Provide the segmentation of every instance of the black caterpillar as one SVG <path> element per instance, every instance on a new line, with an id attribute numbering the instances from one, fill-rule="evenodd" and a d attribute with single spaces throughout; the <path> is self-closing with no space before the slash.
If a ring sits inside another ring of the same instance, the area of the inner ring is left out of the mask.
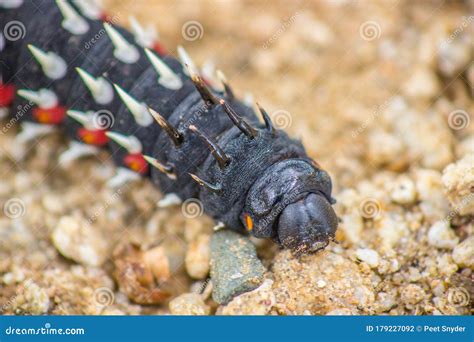
<path id="1" fill-rule="evenodd" d="M 2 0 L 0 8 L 1 28 L 4 35 L 0 37 L 1 63 L 0 107 L 15 107 L 9 122 L 21 121 L 23 130 L 17 138 L 23 143 L 60 125 L 73 140 L 69 149 L 61 155 L 60 162 L 67 163 L 82 155 L 93 153 L 101 146 L 109 146 L 119 172 L 112 182 L 118 184 L 137 175 L 150 176 L 164 193 L 181 199 L 200 198 L 205 211 L 218 222 L 233 230 L 246 231 L 258 238 L 269 238 L 299 254 L 313 252 L 325 247 L 334 238 L 338 220 L 333 208 L 332 187 L 330 176 L 308 157 L 301 143 L 291 138 L 282 130 L 275 129 L 268 114 L 259 106 L 264 123 L 260 122 L 251 107 L 238 100 L 223 77 L 221 91 L 201 76 L 183 49 L 177 48 L 181 63 L 165 51 L 161 45 L 141 32 L 138 22 L 133 22 L 135 36 L 113 23 L 113 19 L 102 14 L 90 1 L 40 0 Z"/>

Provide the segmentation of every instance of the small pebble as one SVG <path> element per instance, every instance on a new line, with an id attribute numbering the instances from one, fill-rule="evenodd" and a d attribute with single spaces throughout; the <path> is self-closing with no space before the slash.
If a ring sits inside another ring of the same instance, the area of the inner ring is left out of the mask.
<path id="1" fill-rule="evenodd" d="M 356 257 L 360 260 L 366 263 L 372 268 L 376 268 L 379 264 L 380 258 L 378 253 L 374 250 L 366 248 L 360 248 L 356 250 Z"/>
<path id="2" fill-rule="evenodd" d="M 438 51 L 438 63 L 439 69 L 445 76 L 450 77 L 454 76 L 461 71 L 464 70 L 469 63 L 470 60 L 472 60 L 471 55 L 471 44 L 467 34 L 460 34 L 455 39 L 451 39 L 440 44 Z"/>
<path id="3" fill-rule="evenodd" d="M 401 294 L 401 299 L 404 304 L 409 305 L 414 305 L 420 302 L 424 299 L 426 294 L 425 293 L 423 289 L 418 285 L 414 284 L 410 284 L 408 285 L 402 289 Z"/>
<path id="4" fill-rule="evenodd" d="M 64 201 L 58 196 L 51 194 L 46 194 L 42 199 L 42 203 L 45 209 L 53 213 L 60 213 L 64 211 L 65 207 Z"/>
<path id="5" fill-rule="evenodd" d="M 408 269 L 408 273 L 407 278 L 410 282 L 415 282 L 419 281 L 422 277 L 421 273 L 420 272 L 417 268 L 413 267 L 409 267 Z"/>
<path id="6" fill-rule="evenodd" d="M 438 269 L 438 276 L 442 276 L 449 277 L 456 273 L 458 271 L 458 267 L 457 265 L 452 258 L 450 254 L 446 253 L 437 256 L 436 259 L 436 265 Z"/>
<path id="7" fill-rule="evenodd" d="M 31 314 L 36 315 L 46 314 L 50 306 L 50 300 L 46 289 L 40 287 L 35 283 L 29 282 L 24 285 L 24 292 L 14 297 L 11 305 L 14 312 L 19 313 L 27 313 Z"/>
<path id="8" fill-rule="evenodd" d="M 61 218 L 52 234 L 52 242 L 57 249 L 62 255 L 75 261 L 81 264 L 92 266 L 100 266 L 104 261 L 106 257 L 107 247 L 107 243 L 103 237 L 87 223 L 75 217 L 69 216 L 65 216 Z"/>
<path id="9" fill-rule="evenodd" d="M 367 157 L 368 161 L 373 164 L 379 166 L 385 165 L 389 168 L 395 171 L 403 167 L 408 161 L 406 157 L 406 147 L 398 136 L 384 130 L 379 129 L 375 129 L 368 132 Z"/>
<path id="10" fill-rule="evenodd" d="M 118 244 L 113 253 L 113 258 L 115 269 L 114 274 L 120 290 L 130 299 L 134 302 L 140 304 L 159 304 L 166 300 L 170 295 L 169 291 L 162 289 L 162 281 L 166 278 L 165 275 L 169 275 L 169 270 L 165 270 L 165 265 L 169 264 L 161 259 L 166 257 L 163 252 L 155 248 L 150 251 L 142 251 L 138 245 L 130 243 Z M 154 265 L 158 262 L 159 266 Z"/>
<path id="11" fill-rule="evenodd" d="M 472 192 L 474 181 L 474 152 L 466 155 L 463 159 L 449 165 L 444 169 L 442 179 L 447 192 L 447 196 L 453 208 L 454 213 L 461 215 L 465 215 L 474 214 L 474 193 Z"/>
<path id="12" fill-rule="evenodd" d="M 428 243 L 432 246 L 437 248 L 450 249 L 454 248 L 458 244 L 459 238 L 455 235 L 454 231 L 450 228 L 448 222 L 444 221 L 438 221 L 432 225 L 428 232 Z"/>
<path id="13" fill-rule="evenodd" d="M 185 264 L 187 272 L 192 278 L 197 279 L 204 279 L 208 275 L 210 267 L 210 236 L 206 234 L 200 234 L 196 239 L 189 243 L 185 259 Z"/>
<path id="14" fill-rule="evenodd" d="M 347 308 L 338 308 L 333 310 L 332 310 L 327 313 L 326 314 L 326 315 L 331 316 L 346 316 L 353 315 L 357 314 L 357 313 Z"/>
<path id="15" fill-rule="evenodd" d="M 381 241 L 381 245 L 379 250 L 386 251 L 390 251 L 399 243 L 401 239 L 409 234 L 408 228 L 404 218 L 397 214 L 393 214 L 389 215 L 384 215 L 380 221 L 375 221 L 375 226 L 377 229 L 377 233 Z"/>
<path id="16" fill-rule="evenodd" d="M 212 235 L 211 242 L 211 276 L 213 284 L 213 290 L 212 297 L 217 303 L 222 304 L 228 303 L 232 298 L 238 295 L 255 289 L 264 281 L 263 277 L 266 270 L 257 256 L 255 247 L 249 239 L 238 233 L 228 230 L 219 230 Z"/>
<path id="17" fill-rule="evenodd" d="M 440 89 L 440 85 L 435 73 L 429 67 L 421 66 L 412 71 L 410 78 L 406 81 L 402 88 L 405 94 L 413 98 L 425 98 L 429 99 L 437 95 Z"/>
<path id="18" fill-rule="evenodd" d="M 470 236 L 463 241 L 459 244 L 454 247 L 452 255 L 453 260 L 461 267 L 466 267 L 474 270 L 474 236 Z"/>
<path id="19" fill-rule="evenodd" d="M 449 204 L 447 203 L 441 176 L 441 172 L 430 169 L 419 169 L 415 171 L 416 188 L 419 202 L 419 206 L 426 219 L 427 219 L 431 222 L 443 219 L 448 215 L 449 209 Z"/>
<path id="20" fill-rule="evenodd" d="M 162 246 L 158 246 L 144 252 L 143 255 L 144 261 L 146 265 L 151 271 L 158 282 L 163 282 L 169 279 L 171 275 L 170 264 L 167 256 L 163 247 Z"/>
<path id="21" fill-rule="evenodd" d="M 363 219 L 359 211 L 360 210 L 352 210 L 351 212 L 342 216 L 342 222 L 339 228 L 344 233 L 344 237 L 349 243 L 353 244 L 357 244 L 361 239 L 362 233 L 364 228 Z"/>
<path id="22" fill-rule="evenodd" d="M 172 315 L 210 315 L 210 306 L 206 305 L 200 295 L 193 293 L 186 293 L 177 297 L 170 301 L 169 306 L 170 311 Z"/>
<path id="23" fill-rule="evenodd" d="M 323 280 L 318 280 L 317 285 L 318 288 L 324 288 L 326 286 L 326 282 Z"/>
<path id="24" fill-rule="evenodd" d="M 285 250 L 278 253 L 274 260 L 272 270 L 274 278 L 273 291 L 276 297 L 275 307 L 279 314 L 288 315 L 301 315 L 309 312 L 314 315 L 325 315 L 337 309 L 345 308 L 356 314 L 358 309 L 372 306 L 375 298 L 369 275 L 361 273 L 357 263 L 345 257 L 326 250 L 314 254 L 296 258 L 292 256 L 290 251 Z M 326 285 L 321 288 L 322 280 Z"/>
<path id="25" fill-rule="evenodd" d="M 380 292 L 377 294 L 376 305 L 376 309 L 378 313 L 386 312 L 390 310 L 397 305 L 396 298 L 395 296 L 389 293 L 384 292 Z"/>
<path id="26" fill-rule="evenodd" d="M 411 204 L 415 202 L 417 196 L 414 182 L 410 178 L 406 177 L 401 177 L 397 179 L 391 190 L 390 195 L 393 201 L 400 204 Z"/>
<path id="27" fill-rule="evenodd" d="M 230 301 L 227 305 L 219 307 L 217 314 L 222 315 L 264 315 L 268 313 L 276 302 L 274 292 L 273 294 L 272 287 L 273 281 L 269 279 L 266 279 L 261 286 L 254 290 L 237 296 Z"/>

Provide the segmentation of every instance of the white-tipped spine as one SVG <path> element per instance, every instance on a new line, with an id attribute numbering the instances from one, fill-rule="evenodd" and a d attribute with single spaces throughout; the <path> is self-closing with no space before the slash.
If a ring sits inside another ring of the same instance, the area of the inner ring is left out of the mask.
<path id="1" fill-rule="evenodd" d="M 159 75 L 158 81 L 162 86 L 172 90 L 176 90 L 181 88 L 183 84 L 182 81 L 178 75 L 174 73 L 172 69 L 167 66 L 164 62 L 149 49 L 145 49 L 145 53 L 149 60 L 152 65 Z"/>
<path id="2" fill-rule="evenodd" d="M 56 128 L 55 125 L 40 124 L 38 123 L 24 121 L 21 124 L 21 132 L 16 136 L 15 140 L 21 144 L 25 144 L 38 137 L 40 137 L 54 132 Z"/>
<path id="3" fill-rule="evenodd" d="M 61 57 L 56 54 L 52 52 L 46 52 L 38 48 L 33 45 L 29 44 L 28 47 L 36 61 L 40 64 L 45 75 L 50 78 L 56 80 L 61 78 L 65 76 L 67 71 L 67 66 L 65 61 Z"/>
<path id="4" fill-rule="evenodd" d="M 108 131 L 104 134 L 119 145 L 125 149 L 131 154 L 141 153 L 142 149 L 142 145 L 140 141 L 134 136 L 133 135 L 129 136 L 126 136 L 120 133 L 109 131 Z"/>
<path id="5" fill-rule="evenodd" d="M 125 105 L 132 114 L 135 119 L 136 123 L 142 126 L 148 126 L 154 122 L 152 117 L 149 113 L 145 104 L 138 101 L 117 85 L 115 83 L 114 86 L 121 99 Z"/>
<path id="6" fill-rule="evenodd" d="M 41 108 L 46 109 L 52 108 L 58 105 L 58 99 L 55 93 L 48 89 L 42 88 L 41 90 L 35 91 L 24 89 L 19 89 L 17 92 L 18 95 L 29 101 L 30 101 L 36 105 Z"/>
<path id="7" fill-rule="evenodd" d="M 5 38 L 2 32 L 0 32 L 0 52 L 3 51 L 6 45 L 6 43 Z"/>
<path id="8" fill-rule="evenodd" d="M 246 92 L 244 95 L 243 102 L 247 107 L 254 108 L 255 101 L 254 100 L 254 95 L 250 92 Z"/>
<path id="9" fill-rule="evenodd" d="M 140 55 L 136 47 L 132 44 L 127 41 L 114 27 L 108 23 L 104 23 L 104 27 L 107 34 L 111 40 L 114 46 L 114 56 L 121 61 L 125 63 L 130 64 L 136 63 L 139 59 Z"/>
<path id="10" fill-rule="evenodd" d="M 183 70 L 186 75 L 191 76 L 191 74 L 197 74 L 198 76 L 199 72 L 195 64 L 189 55 L 186 51 L 182 46 L 178 46 L 177 48 L 178 56 L 182 65 L 183 65 Z"/>
<path id="11" fill-rule="evenodd" d="M 158 169 L 162 172 L 166 174 L 170 179 L 176 180 L 176 175 L 173 173 L 167 172 L 167 171 L 163 165 L 155 158 L 151 157 L 152 156 L 143 155 L 143 157 L 149 164 Z"/>
<path id="12" fill-rule="evenodd" d="M 158 39 L 158 32 L 154 26 L 150 25 L 146 28 L 143 27 L 134 16 L 130 16 L 129 19 L 131 30 L 135 38 L 135 41 L 141 46 L 145 48 L 153 48 L 153 46 Z"/>
<path id="13" fill-rule="evenodd" d="M 94 123 L 93 117 L 95 112 L 91 111 L 84 112 L 76 110 L 70 109 L 66 112 L 67 115 L 75 120 L 79 123 L 84 127 L 88 129 L 99 129 Z"/>
<path id="14" fill-rule="evenodd" d="M 175 193 L 167 193 L 162 199 L 157 202 L 157 207 L 160 208 L 164 208 L 168 207 L 175 206 L 182 204 L 182 201 L 180 197 Z"/>
<path id="15" fill-rule="evenodd" d="M 102 4 L 100 0 L 74 0 L 74 2 L 82 14 L 83 15 L 88 18 L 92 20 L 96 20 L 101 19 L 101 17 L 103 13 L 103 9 Z"/>
<path id="16" fill-rule="evenodd" d="M 23 0 L 7 0 L 5 1 L 1 1 L 0 4 L 0 8 L 11 9 L 17 8 L 21 6 L 23 4 Z"/>
<path id="17" fill-rule="evenodd" d="M 108 180 L 108 181 L 106 185 L 109 187 L 113 188 L 117 188 L 128 183 L 132 181 L 136 181 L 142 178 L 141 177 L 138 173 L 137 173 L 127 168 L 123 167 L 118 167 L 115 176 Z"/>
<path id="18" fill-rule="evenodd" d="M 97 147 L 82 143 L 75 141 L 71 141 L 67 150 L 60 154 L 58 161 L 60 166 L 64 167 L 69 165 L 75 160 L 84 156 L 88 156 L 96 154 L 100 151 Z"/>
<path id="19" fill-rule="evenodd" d="M 104 77 L 98 77 L 96 78 L 87 72 L 80 68 L 75 68 L 84 83 L 91 93 L 95 101 L 99 104 L 109 104 L 113 100 L 114 94 L 113 89 L 110 83 L 106 81 Z"/>
<path id="20" fill-rule="evenodd" d="M 64 0 L 56 0 L 56 3 L 59 8 L 64 19 L 61 24 L 63 28 L 70 32 L 71 34 L 76 35 L 81 35 L 87 33 L 89 29 L 89 25 L 87 21 L 77 13 L 75 9 L 67 2 Z"/>

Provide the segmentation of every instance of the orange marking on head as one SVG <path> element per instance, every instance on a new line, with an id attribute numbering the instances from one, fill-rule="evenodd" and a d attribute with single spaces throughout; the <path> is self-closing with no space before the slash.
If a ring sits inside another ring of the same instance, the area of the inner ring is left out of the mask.
<path id="1" fill-rule="evenodd" d="M 252 231 L 253 229 L 253 221 L 250 216 L 251 215 L 245 214 L 245 218 L 247 229 L 248 231 Z"/>

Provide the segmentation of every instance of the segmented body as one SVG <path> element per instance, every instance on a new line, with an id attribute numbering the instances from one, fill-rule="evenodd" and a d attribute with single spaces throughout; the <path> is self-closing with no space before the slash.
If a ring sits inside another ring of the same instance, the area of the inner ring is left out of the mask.
<path id="1" fill-rule="evenodd" d="M 208 214 L 231 229 L 250 232 L 257 237 L 268 237 L 280 242 L 275 226 L 284 206 L 300 200 L 309 193 L 315 193 L 332 202 L 330 179 L 306 154 L 300 142 L 290 138 L 284 131 L 274 129 L 267 114 L 262 111 L 265 123 L 261 123 L 253 109 L 236 98 L 226 83 L 222 90 L 212 88 L 197 72 L 194 66 L 181 49 L 181 61 L 166 53 L 163 47 L 156 41 L 149 45 L 147 51 L 135 41 L 137 37 L 113 23 L 103 23 L 104 14 L 87 18 L 75 2 L 59 5 L 56 1 L 14 1 L 16 5 L 1 9 L 0 15 L 4 36 L 7 24 L 15 21 L 24 25 L 24 37 L 20 39 L 5 39 L 2 54 L 2 107 L 13 106 L 12 115 L 21 107 L 19 121 L 62 128 L 76 142 L 78 156 L 95 150 L 83 147 L 108 147 L 117 166 L 130 173 L 148 177 L 166 194 L 174 194 L 181 199 L 199 198 Z M 295 171 L 283 181 L 278 179 L 279 172 L 292 165 L 293 161 L 298 161 Z M 31 100 L 31 94 L 37 95 L 43 90 L 50 91 L 40 99 Z M 55 54 L 42 57 L 35 49 L 47 54 Z M 13 89 L 23 96 L 12 96 Z M 61 70 L 61 60 L 65 63 L 65 70 Z M 84 80 L 89 76 L 93 79 L 88 83 Z M 259 210 L 259 195 L 263 204 Z M 296 182 L 303 177 L 304 182 Z"/>

